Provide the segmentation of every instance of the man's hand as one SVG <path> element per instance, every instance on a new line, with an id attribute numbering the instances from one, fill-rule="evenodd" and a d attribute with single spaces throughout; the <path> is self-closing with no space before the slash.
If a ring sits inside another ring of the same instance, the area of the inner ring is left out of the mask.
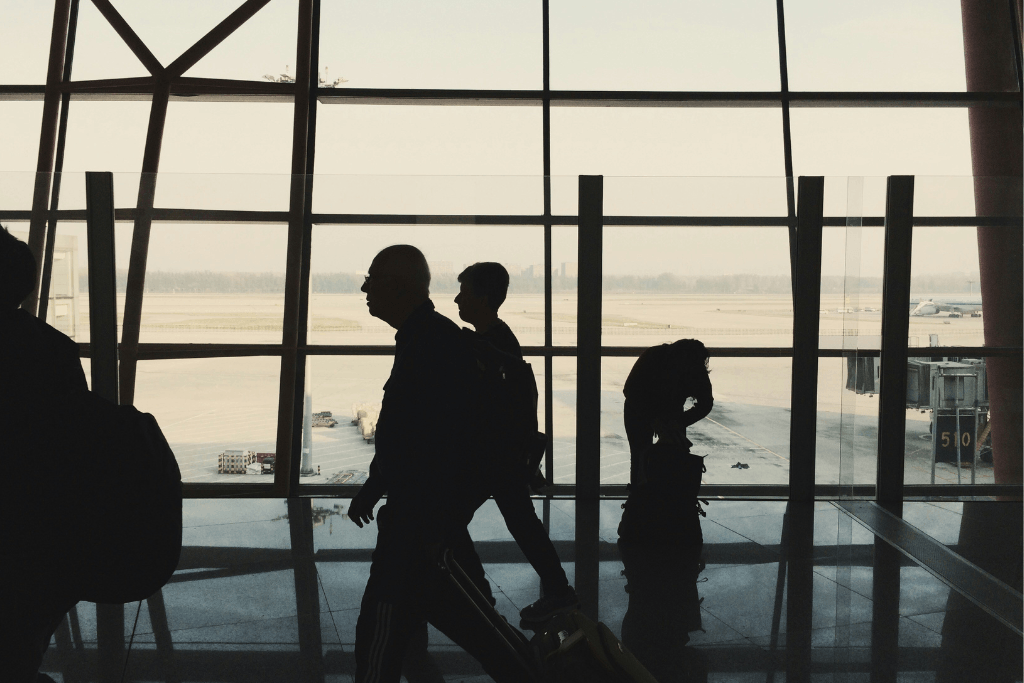
<path id="1" fill-rule="evenodd" d="M 357 494 L 351 501 L 348 513 L 349 518 L 360 528 L 374 519 L 373 511 L 376 501 L 370 501 L 368 497 L 362 497 Z"/>

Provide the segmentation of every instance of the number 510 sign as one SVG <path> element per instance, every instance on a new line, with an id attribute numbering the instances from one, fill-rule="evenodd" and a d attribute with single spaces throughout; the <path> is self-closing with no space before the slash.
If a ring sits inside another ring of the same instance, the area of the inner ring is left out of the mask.
<path id="1" fill-rule="evenodd" d="M 973 460 L 976 446 L 975 442 L 976 434 L 976 417 L 974 413 L 962 412 L 959 417 L 959 430 L 957 426 L 957 415 L 948 413 L 936 414 L 934 428 L 934 436 L 935 458 L 937 462 L 957 463 L 957 448 L 959 444 L 961 462 L 969 462 Z"/>

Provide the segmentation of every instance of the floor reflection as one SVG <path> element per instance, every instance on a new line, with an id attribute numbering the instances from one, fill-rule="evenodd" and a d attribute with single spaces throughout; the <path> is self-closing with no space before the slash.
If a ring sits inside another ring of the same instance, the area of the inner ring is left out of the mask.
<path id="1" fill-rule="evenodd" d="M 1020 628 L 984 604 L 985 594 L 966 596 L 939 578 L 942 568 L 923 566 L 872 533 L 837 504 L 822 502 L 799 505 L 770 501 L 711 501 L 701 525 L 703 544 L 637 544 L 619 540 L 617 530 L 621 501 L 601 501 L 598 539 L 573 539 L 573 501 L 536 501 L 538 512 L 548 525 L 571 581 L 580 544 L 590 543 L 598 563 L 598 615 L 662 683 L 678 681 L 1018 681 L 1022 678 Z M 161 591 L 143 602 L 112 608 L 80 602 L 56 632 L 41 669 L 60 682 L 133 680 L 158 681 L 352 681 L 354 627 L 376 531 L 371 527 L 360 530 L 345 519 L 346 500 L 235 500 L 186 500 L 184 549 L 177 573 Z M 937 538 L 954 573 L 966 559 L 996 579 L 1006 595 L 1019 600 L 1021 584 L 1021 504 L 996 502 L 905 504 L 906 532 Z M 487 504 L 470 527 L 502 614 L 517 624 L 519 609 L 539 597 L 539 581 L 501 522 L 494 505 Z M 478 664 L 433 628 L 428 635 L 428 648 L 446 681 L 487 681 Z"/>
<path id="2" fill-rule="evenodd" d="M 625 591 L 628 595 L 628 604 L 621 626 L 621 641 L 660 683 L 697 683 L 708 680 L 707 657 L 701 650 L 688 646 L 691 632 L 703 631 L 697 581 L 705 566 L 701 559 L 702 545 L 640 544 L 620 540 L 618 545 L 627 581 Z"/>

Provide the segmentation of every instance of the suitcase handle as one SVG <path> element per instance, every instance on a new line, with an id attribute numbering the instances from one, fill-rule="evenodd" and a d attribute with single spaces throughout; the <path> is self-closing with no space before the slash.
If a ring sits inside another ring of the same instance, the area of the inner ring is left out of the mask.
<path id="1" fill-rule="evenodd" d="M 446 549 L 440 558 L 439 568 L 450 576 L 455 586 L 492 628 L 504 644 L 515 656 L 530 681 L 537 681 L 536 673 L 526 664 L 529 660 L 528 643 L 524 635 L 515 629 L 497 613 L 478 588 L 454 559 L 450 549 Z"/>

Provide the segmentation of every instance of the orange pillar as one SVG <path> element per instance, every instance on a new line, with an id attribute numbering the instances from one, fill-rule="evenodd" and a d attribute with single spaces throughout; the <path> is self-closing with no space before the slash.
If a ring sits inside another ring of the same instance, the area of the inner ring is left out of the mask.
<path id="1" fill-rule="evenodd" d="M 981 107 L 968 109 L 977 216 L 1021 216 L 1023 198 L 1022 194 L 1022 116 L 1020 107 Z M 986 346 L 1020 346 L 1024 340 L 1024 293 L 1022 289 L 1022 264 L 1024 257 L 1022 234 L 1020 228 L 978 227 L 979 260 Z M 1014 19 L 1009 0 L 961 0 L 967 84 L 967 91 L 1010 92 L 1018 90 L 1015 60 Z M 991 411 L 993 462 L 996 483 L 1022 483 L 1022 415 L 1021 390 L 1024 383 L 1021 357 L 990 358 L 986 361 Z M 1017 0 L 1018 18 L 1021 2 Z"/>

